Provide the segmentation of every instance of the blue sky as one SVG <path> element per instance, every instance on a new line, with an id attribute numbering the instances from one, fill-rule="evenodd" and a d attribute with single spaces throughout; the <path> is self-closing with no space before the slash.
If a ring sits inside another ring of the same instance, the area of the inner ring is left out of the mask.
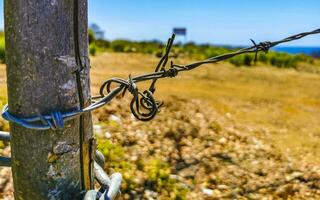
<path id="1" fill-rule="evenodd" d="M 292 34 L 315 29 L 320 28 L 320 0 L 89 0 L 89 19 L 90 23 L 96 23 L 106 32 L 105 37 L 108 39 L 114 39 L 119 38 L 135 40 L 149 40 L 154 39 L 165 40 L 171 35 L 173 27 L 186 27 L 188 30 L 188 40 L 192 40 L 200 43 L 225 44 L 234 45 L 245 45 L 250 44 L 249 39 L 252 38 L 258 41 L 281 39 Z M 320 46 L 320 36 L 317 35 L 289 44 L 297 46 Z M 3 27 L 3 16 L 1 16 L 0 22 L 0 27 Z M 0 6 L 3 7 L 3 2 L 1 1 Z"/>

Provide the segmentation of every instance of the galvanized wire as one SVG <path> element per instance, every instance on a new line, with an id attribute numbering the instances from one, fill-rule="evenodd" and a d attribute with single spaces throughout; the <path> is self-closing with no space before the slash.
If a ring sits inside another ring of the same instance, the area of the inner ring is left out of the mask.
<path id="1" fill-rule="evenodd" d="M 181 65 L 174 64 L 172 60 L 169 67 L 167 67 L 170 52 L 173 46 L 174 38 L 174 34 L 168 41 L 166 51 L 157 66 L 155 72 L 132 77 L 130 75 L 128 80 L 120 78 L 113 78 L 106 81 L 101 85 L 99 96 L 93 97 L 93 103 L 84 109 L 73 110 L 63 113 L 59 111 L 55 111 L 48 115 L 40 115 L 32 117 L 22 117 L 13 115 L 9 111 L 8 106 L 4 107 L 2 116 L 7 120 L 18 124 L 27 128 L 40 130 L 55 129 L 62 129 L 65 122 L 83 114 L 84 113 L 93 111 L 107 104 L 117 96 L 122 93 L 123 96 L 128 90 L 132 95 L 133 97 L 130 104 L 130 109 L 133 115 L 139 120 L 144 121 L 148 121 L 154 118 L 163 103 L 156 101 L 153 95 L 155 91 L 155 84 L 159 79 L 176 77 L 180 72 L 189 71 L 199 67 L 205 64 L 215 63 L 229 59 L 238 55 L 250 53 L 255 53 L 255 60 L 256 60 L 258 52 L 263 52 L 267 53 L 269 49 L 280 44 L 298 40 L 309 35 L 320 34 L 320 28 L 313 31 L 297 34 L 278 41 L 257 43 L 252 40 L 253 45 L 249 47 L 238 50 L 234 52 L 216 56 L 205 60 L 189 64 Z M 140 92 L 136 84 L 144 81 L 153 81 L 147 90 Z M 117 85 L 113 90 L 112 85 Z"/>

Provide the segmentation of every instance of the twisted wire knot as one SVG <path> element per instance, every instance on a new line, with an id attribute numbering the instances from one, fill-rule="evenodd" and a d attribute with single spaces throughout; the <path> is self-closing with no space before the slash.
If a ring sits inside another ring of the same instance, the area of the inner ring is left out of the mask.
<path id="1" fill-rule="evenodd" d="M 164 70 L 164 75 L 167 77 L 173 78 L 177 76 L 178 74 L 178 69 L 173 67 L 169 68 L 168 70 Z"/>
<path id="2" fill-rule="evenodd" d="M 252 39 L 250 39 L 253 44 L 254 51 L 257 53 L 260 51 L 263 51 L 264 53 L 268 53 L 268 52 L 272 46 L 272 43 L 267 41 L 268 42 L 260 42 L 259 44 L 255 44 L 257 43 Z"/>
<path id="3" fill-rule="evenodd" d="M 260 50 L 264 52 L 264 53 L 268 53 L 271 47 L 272 47 L 272 43 L 270 42 L 261 42 L 261 44 L 260 42 L 258 46 L 262 49 Z"/>
<path id="4" fill-rule="evenodd" d="M 132 94 L 136 92 L 138 89 L 137 90 L 137 85 L 135 83 L 132 79 L 131 75 L 129 75 L 128 86 L 127 87 L 128 91 Z"/>
<path id="5" fill-rule="evenodd" d="M 272 47 L 272 43 L 270 42 L 260 42 L 259 44 L 255 44 L 257 43 L 252 39 L 250 39 L 253 44 L 253 47 L 251 48 L 254 48 L 255 56 L 254 60 L 255 64 L 257 62 L 258 54 L 261 51 L 265 53 L 268 53 L 271 47 Z"/>
<path id="6" fill-rule="evenodd" d="M 38 111 L 38 115 L 33 117 L 22 117 L 16 116 L 10 113 L 8 108 L 8 104 L 3 108 L 2 113 L 2 117 L 8 121 L 17 123 L 18 124 L 26 128 L 32 129 L 43 130 L 51 129 L 54 130 L 60 130 L 64 128 L 64 122 L 71 119 L 75 116 L 80 112 L 74 112 L 66 114 L 62 114 L 61 112 L 57 111 L 52 112 L 48 115 L 41 115 Z"/>
<path id="7" fill-rule="evenodd" d="M 39 117 L 43 125 L 48 126 L 53 130 L 62 130 L 64 127 L 64 121 L 62 113 L 58 111 L 54 111 L 50 114 L 51 118 L 52 119 L 47 119 L 41 115 L 39 115 Z"/>

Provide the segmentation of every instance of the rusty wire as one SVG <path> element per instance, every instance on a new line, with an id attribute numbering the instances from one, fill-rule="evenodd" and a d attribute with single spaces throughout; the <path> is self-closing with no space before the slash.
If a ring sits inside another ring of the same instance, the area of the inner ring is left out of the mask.
<path id="1" fill-rule="evenodd" d="M 253 45 L 249 47 L 238 50 L 234 52 L 216 56 L 201 61 L 183 65 L 178 65 L 171 61 L 168 68 L 169 55 L 173 46 L 175 35 L 172 36 L 168 41 L 164 55 L 160 60 L 154 72 L 137 76 L 133 76 L 129 75 L 129 79 L 113 78 L 106 81 L 101 85 L 99 96 L 93 97 L 93 103 L 84 109 L 72 110 L 68 112 L 62 113 L 59 111 L 55 111 L 48 115 L 40 115 L 32 117 L 24 118 L 12 115 L 9 111 L 8 106 L 4 107 L 2 116 L 7 120 L 21 125 L 27 128 L 40 130 L 55 129 L 62 129 L 64 126 L 64 122 L 74 118 L 84 113 L 93 111 L 107 104 L 117 96 L 120 94 L 124 95 L 128 90 L 132 95 L 133 97 L 130 104 L 130 109 L 133 115 L 139 120 L 144 121 L 148 121 L 154 118 L 163 103 L 155 100 L 154 95 L 156 90 L 155 85 L 159 79 L 176 77 L 180 72 L 189 71 L 199 67 L 205 64 L 214 63 L 226 60 L 241 54 L 254 53 L 256 61 L 259 52 L 267 53 L 271 48 L 280 44 L 298 40 L 309 35 L 320 34 L 320 29 L 308 32 L 305 32 L 288 37 L 282 40 L 271 42 L 270 41 L 258 43 L 252 40 Z M 142 92 L 138 90 L 137 83 L 151 81 L 150 88 Z M 116 85 L 117 86 L 112 89 L 112 85 Z"/>

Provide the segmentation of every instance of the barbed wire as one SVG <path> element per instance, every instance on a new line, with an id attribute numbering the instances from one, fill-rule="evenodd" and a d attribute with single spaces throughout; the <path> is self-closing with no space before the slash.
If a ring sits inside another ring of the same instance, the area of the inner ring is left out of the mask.
<path id="1" fill-rule="evenodd" d="M 170 78 L 176 77 L 181 72 L 192 70 L 206 64 L 215 63 L 223 61 L 242 54 L 255 53 L 255 62 L 257 59 L 258 53 L 261 52 L 267 53 L 271 48 L 283 43 L 285 43 L 300 39 L 309 35 L 320 34 L 320 28 L 313 31 L 300 33 L 278 41 L 270 42 L 270 41 L 258 43 L 251 39 L 252 46 L 238 50 L 234 52 L 224 54 L 209 58 L 205 60 L 184 65 L 178 65 L 171 61 L 168 68 L 169 55 L 173 46 L 175 36 L 174 33 L 168 41 L 164 55 L 160 60 L 154 72 L 132 77 L 130 74 L 128 79 L 116 78 L 112 78 L 106 81 L 101 85 L 99 95 L 92 98 L 93 101 L 91 105 L 83 109 L 71 110 L 67 112 L 55 111 L 48 115 L 41 115 L 40 112 L 37 116 L 31 117 L 21 117 L 11 114 L 7 104 L 3 109 L 2 115 L 4 119 L 30 129 L 42 130 L 53 129 L 63 129 L 65 122 L 83 114 L 84 113 L 93 111 L 107 104 L 121 93 L 123 97 L 127 91 L 131 93 L 133 97 L 130 103 L 130 109 L 135 118 L 142 121 L 148 121 L 154 118 L 163 103 L 155 100 L 154 96 L 153 96 L 156 90 L 155 85 L 159 79 Z M 150 88 L 142 92 L 138 90 L 137 83 L 151 81 Z M 112 89 L 112 85 L 116 85 L 117 86 Z"/>

